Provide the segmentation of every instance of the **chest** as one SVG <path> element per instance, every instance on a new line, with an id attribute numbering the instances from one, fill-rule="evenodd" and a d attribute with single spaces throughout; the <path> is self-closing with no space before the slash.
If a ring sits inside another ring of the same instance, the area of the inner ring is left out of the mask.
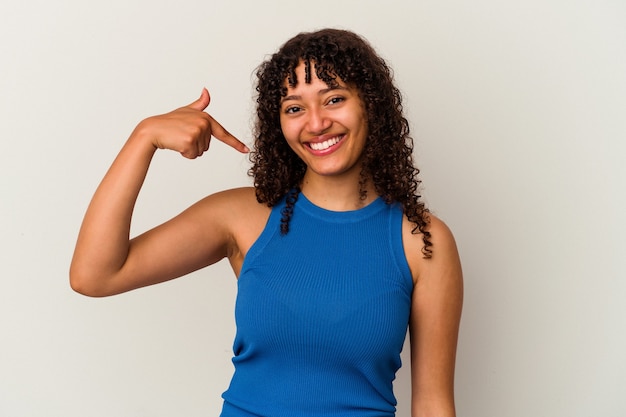
<path id="1" fill-rule="evenodd" d="M 408 321 L 412 284 L 402 249 L 400 226 L 383 213 L 363 221 L 336 223 L 307 218 L 306 227 L 294 222 L 288 235 L 273 234 L 262 236 L 254 246 L 239 278 L 236 311 L 238 334 L 264 350 L 290 355 L 296 352 L 310 351 L 335 352 L 332 356 L 338 360 L 345 356 L 374 355 L 402 345 Z M 304 222 L 305 216 L 301 215 L 299 220 Z"/>

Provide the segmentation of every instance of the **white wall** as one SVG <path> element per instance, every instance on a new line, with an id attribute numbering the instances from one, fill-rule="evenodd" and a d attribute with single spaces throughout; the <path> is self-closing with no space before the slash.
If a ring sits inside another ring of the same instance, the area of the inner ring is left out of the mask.
<path id="1" fill-rule="evenodd" d="M 103 2 L 25 0 L 0 4 L 0 313 L 0 415 L 13 417 L 216 416 L 231 372 L 232 312 L 236 280 L 224 263 L 167 284 L 106 299 L 88 299 L 71 292 L 66 274 L 79 224 L 94 189 L 123 142 L 139 119 L 192 102 L 205 85 L 212 93 L 211 113 L 242 140 L 250 142 L 252 72 L 263 58 L 296 32 L 329 26 L 349 28 L 367 36 L 395 69 L 412 125 L 428 203 L 455 231 L 464 264 L 466 297 L 457 365 L 458 416 L 569 416 L 622 416 L 626 411 L 626 294 L 625 269 L 626 195 L 626 4 L 620 0 L 433 1 L 222 1 L 169 2 L 114 0 Z M 209 154 L 192 162 L 168 153 L 158 154 L 137 207 L 135 233 L 165 220 L 204 195 L 223 188 L 248 184 L 246 159 L 217 142 Z M 404 369 L 397 384 L 401 416 L 408 415 L 408 374 Z"/>

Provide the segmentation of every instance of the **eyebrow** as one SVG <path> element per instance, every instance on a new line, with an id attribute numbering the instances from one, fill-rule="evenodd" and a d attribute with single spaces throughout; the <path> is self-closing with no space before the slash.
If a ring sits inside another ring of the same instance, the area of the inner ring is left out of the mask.
<path id="1" fill-rule="evenodd" d="M 336 85 L 336 86 L 326 88 L 318 91 L 318 95 L 323 95 L 329 92 L 336 90 L 348 90 L 348 88 L 340 85 Z M 302 99 L 302 96 L 298 95 L 290 95 L 282 98 L 281 103 L 281 104 L 285 102 L 285 101 L 294 100 L 298 100 Z"/>

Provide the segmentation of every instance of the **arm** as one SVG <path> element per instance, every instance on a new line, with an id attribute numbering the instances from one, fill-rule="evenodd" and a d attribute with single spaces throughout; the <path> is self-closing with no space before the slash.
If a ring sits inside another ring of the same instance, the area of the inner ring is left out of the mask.
<path id="1" fill-rule="evenodd" d="M 218 260 L 227 255 L 228 231 L 211 216 L 210 210 L 219 211 L 224 204 L 218 204 L 224 197 L 217 196 L 213 198 L 216 204 L 211 205 L 209 200 L 197 204 L 170 221 L 132 240 L 129 239 L 131 219 L 135 203 L 156 149 L 169 149 L 177 151 L 187 158 L 196 158 L 207 150 L 212 135 L 242 152 L 247 152 L 247 147 L 230 134 L 209 115 L 203 111 L 211 100 L 205 88 L 200 98 L 192 104 L 163 115 L 151 117 L 141 122 L 133 132 L 99 185 L 86 212 L 79 234 L 70 269 L 70 283 L 73 289 L 86 295 L 95 296 L 111 295 L 174 278 Z M 203 220 L 210 236 L 195 224 Z"/>
<path id="2" fill-rule="evenodd" d="M 412 389 L 412 417 L 455 417 L 454 390 L 454 374 L 458 333 L 462 307 L 463 287 L 461 266 L 454 238 L 445 224 L 431 214 L 431 222 L 429 226 L 433 244 L 433 255 L 431 259 L 424 259 L 421 255 L 421 235 L 411 235 L 405 240 L 412 255 L 408 257 L 412 270 L 415 284 L 413 292 L 410 325 Z"/>

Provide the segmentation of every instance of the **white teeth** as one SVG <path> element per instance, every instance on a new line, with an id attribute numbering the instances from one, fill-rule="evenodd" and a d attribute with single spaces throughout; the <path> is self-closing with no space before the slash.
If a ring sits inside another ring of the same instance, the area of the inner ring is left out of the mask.
<path id="1" fill-rule="evenodd" d="M 317 143 L 310 143 L 310 147 L 314 150 L 324 150 L 338 143 L 340 139 L 339 137 L 334 137 L 323 142 Z"/>

